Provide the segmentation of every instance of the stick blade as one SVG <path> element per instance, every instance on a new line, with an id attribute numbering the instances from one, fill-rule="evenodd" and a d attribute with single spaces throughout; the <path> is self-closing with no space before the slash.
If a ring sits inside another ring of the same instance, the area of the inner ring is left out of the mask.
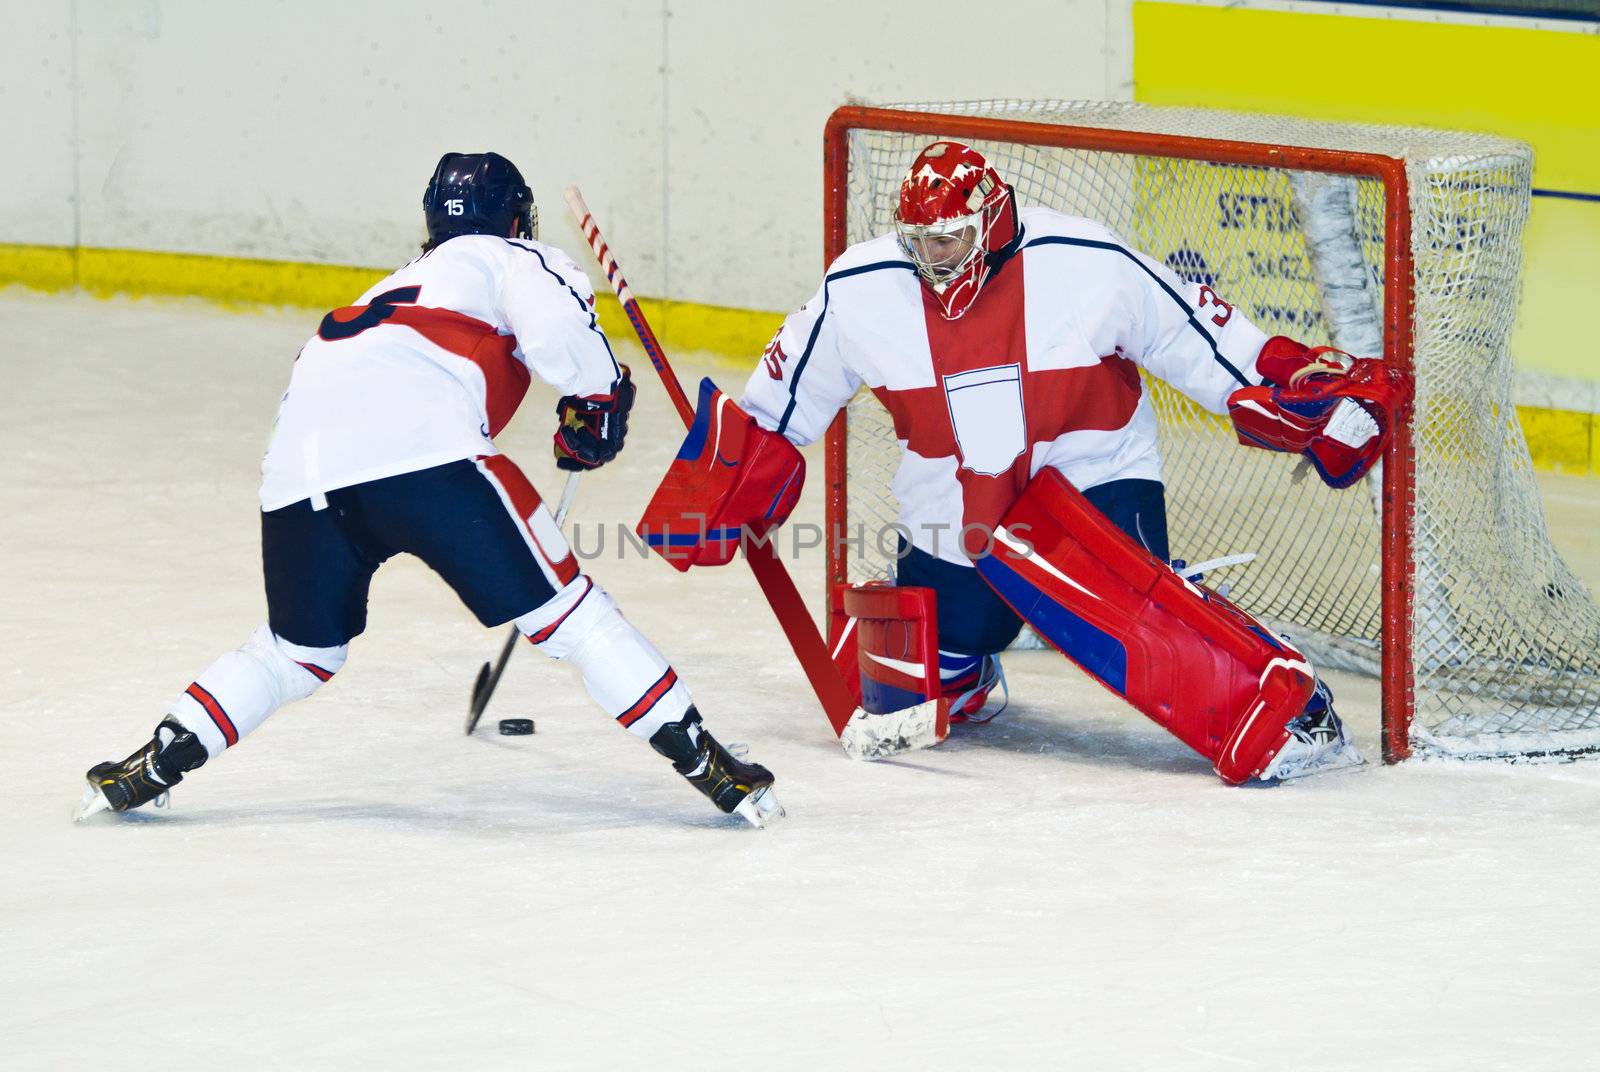
<path id="1" fill-rule="evenodd" d="M 487 705 L 490 693 L 488 684 L 491 673 L 491 663 L 485 662 L 478 673 L 472 688 L 468 714 L 465 724 L 465 735 L 472 735 Z"/>
<path id="2" fill-rule="evenodd" d="M 949 708 L 947 700 L 939 699 L 889 713 L 872 713 L 857 707 L 840 734 L 840 744 L 852 759 L 869 761 L 881 759 L 909 751 L 933 747 L 946 739 L 949 729 Z"/>

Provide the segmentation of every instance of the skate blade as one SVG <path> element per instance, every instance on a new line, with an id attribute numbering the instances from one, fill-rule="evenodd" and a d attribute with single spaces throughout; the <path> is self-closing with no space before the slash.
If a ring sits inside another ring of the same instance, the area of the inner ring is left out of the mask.
<path id="1" fill-rule="evenodd" d="M 770 823 L 786 817 L 786 812 L 773 794 L 770 786 L 765 786 L 749 795 L 736 806 L 734 811 L 757 828 L 764 828 Z"/>
<path id="2" fill-rule="evenodd" d="M 110 805 L 102 793 L 95 786 L 88 786 L 73 813 L 73 820 L 80 823 L 101 812 L 110 810 Z"/>
<path id="3" fill-rule="evenodd" d="M 469 706 L 469 713 L 465 722 L 465 732 L 469 737 L 473 734 L 487 705 L 486 687 L 492 668 L 490 663 L 485 662 L 480 668 L 472 688 Z"/>

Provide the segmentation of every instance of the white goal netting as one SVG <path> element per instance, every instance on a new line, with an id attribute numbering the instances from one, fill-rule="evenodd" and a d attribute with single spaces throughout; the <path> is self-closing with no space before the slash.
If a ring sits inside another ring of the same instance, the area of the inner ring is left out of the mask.
<path id="1" fill-rule="evenodd" d="M 1414 527 L 1408 566 L 1414 600 L 1412 651 L 1415 710 L 1410 739 L 1419 749 L 1468 756 L 1552 753 L 1600 748 L 1600 609 L 1551 546 L 1530 458 L 1511 399 L 1509 340 L 1517 304 L 1522 232 L 1530 198 L 1531 152 L 1524 144 L 1481 135 L 1108 103 L 990 101 L 890 106 L 898 111 L 984 117 L 1166 135 L 1371 153 L 1404 160 L 1410 191 L 1416 385 Z M 1383 353 L 1385 185 L 1379 180 L 1259 165 L 1221 164 L 1161 155 L 1159 138 L 1131 153 L 968 138 L 1016 188 L 1020 200 L 1099 220 L 1182 276 L 1211 285 L 1266 330 L 1367 355 Z M 1380 559 L 1385 540 L 1376 479 L 1341 493 L 1294 475 L 1292 459 L 1238 446 L 1228 425 L 1157 382 L 1149 382 L 1160 417 L 1173 553 L 1192 562 L 1253 550 L 1259 559 L 1210 576 L 1241 604 L 1289 634 L 1321 664 L 1379 674 L 1384 637 Z M 933 136 L 856 128 L 847 135 L 846 241 L 853 243 L 890 230 L 898 184 L 914 154 Z M 896 520 L 889 484 L 899 453 L 886 412 L 864 391 L 847 410 L 848 524 L 875 527 Z M 850 551 L 850 580 L 884 576 L 891 566 L 868 541 L 863 555 Z"/>

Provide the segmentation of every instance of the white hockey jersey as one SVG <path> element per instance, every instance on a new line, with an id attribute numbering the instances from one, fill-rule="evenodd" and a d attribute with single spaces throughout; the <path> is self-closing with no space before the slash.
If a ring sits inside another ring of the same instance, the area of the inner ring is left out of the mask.
<path id="1" fill-rule="evenodd" d="M 262 468 L 261 507 L 269 511 L 310 497 L 317 506 L 326 491 L 497 451 L 492 441 L 515 413 L 535 373 L 564 396 L 605 393 L 615 386 L 621 372 L 593 312 L 593 291 L 587 278 L 563 251 L 536 241 L 472 235 L 453 238 L 402 267 L 368 290 L 354 305 L 329 314 L 298 356 Z"/>
<path id="2" fill-rule="evenodd" d="M 1254 362 L 1267 336 L 1207 286 L 1187 282 L 1091 221 L 1035 207 L 1020 211 L 1023 239 L 1019 252 L 988 280 L 970 309 L 960 320 L 945 321 L 892 233 L 851 247 L 829 268 L 819 293 L 786 321 L 749 380 L 741 404 L 763 425 L 801 446 L 818 438 L 859 387 L 866 385 L 890 412 L 903 455 L 891 487 L 914 545 L 947 561 L 964 564 L 989 544 L 989 534 L 1035 472 L 1052 465 L 1081 489 L 1124 478 L 1161 479 L 1156 419 L 1138 369 L 1160 377 L 1212 412 L 1222 414 L 1233 389 L 1262 382 Z"/>

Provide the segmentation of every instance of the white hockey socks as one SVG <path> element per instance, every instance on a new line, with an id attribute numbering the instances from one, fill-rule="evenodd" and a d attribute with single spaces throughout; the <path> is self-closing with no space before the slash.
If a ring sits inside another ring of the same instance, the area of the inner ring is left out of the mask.
<path id="1" fill-rule="evenodd" d="M 693 700 L 659 650 L 625 620 L 607 592 L 582 575 L 540 608 L 516 620 L 519 630 L 543 652 L 579 667 L 588 694 L 626 729 L 647 741 L 663 724 L 681 719 Z M 345 664 L 349 647 L 311 648 L 284 641 L 262 624 L 240 648 L 216 659 L 170 707 L 167 714 L 199 738 L 212 758 L 261 725 L 278 707 L 308 697 Z"/>
<path id="2" fill-rule="evenodd" d="M 265 623 L 257 628 L 243 646 L 216 659 L 171 706 L 167 713 L 199 738 L 212 758 L 254 730 L 277 708 L 310 695 L 344 665 L 349 645 L 330 648 L 311 648 L 289 643 L 275 636 Z"/>
<path id="3" fill-rule="evenodd" d="M 681 719 L 693 700 L 664 656 L 635 628 L 627 622 L 611 597 L 588 577 L 580 576 L 539 609 L 516 620 L 517 627 L 541 651 L 579 667 L 588 695 L 632 734 L 648 741 L 663 724 Z"/>

